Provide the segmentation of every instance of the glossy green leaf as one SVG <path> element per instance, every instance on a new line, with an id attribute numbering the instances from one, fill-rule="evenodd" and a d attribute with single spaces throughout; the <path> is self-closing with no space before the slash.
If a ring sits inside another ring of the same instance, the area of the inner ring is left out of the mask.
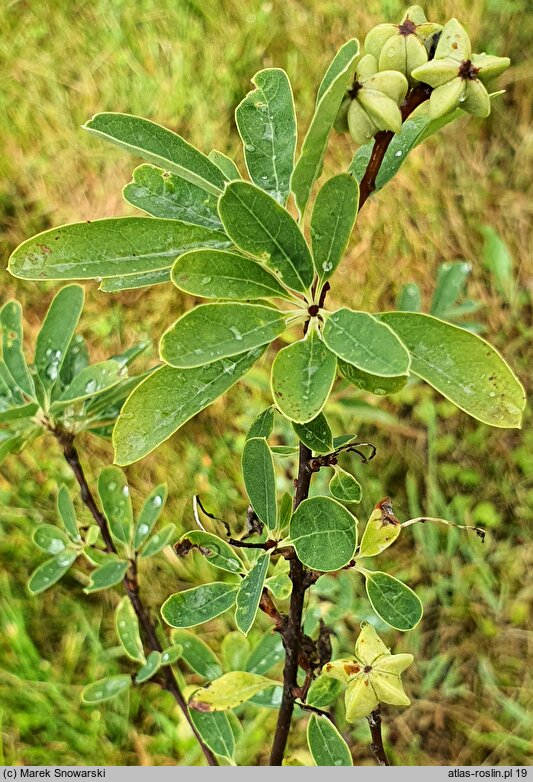
<path id="1" fill-rule="evenodd" d="M 129 566 L 129 562 L 115 559 L 111 560 L 92 571 L 89 585 L 83 591 L 88 594 L 98 591 L 107 589 L 121 582 L 126 574 Z"/>
<path id="2" fill-rule="evenodd" d="M 70 538 L 75 542 L 78 542 L 82 539 L 79 533 L 75 509 L 66 486 L 62 485 L 59 490 L 57 497 L 57 510 L 66 531 Z"/>
<path id="3" fill-rule="evenodd" d="M 182 646 L 182 659 L 192 670 L 204 678 L 210 680 L 216 679 L 222 675 L 222 667 L 217 657 L 207 644 L 195 635 L 187 630 L 177 629 L 172 631 L 171 636 L 174 643 Z"/>
<path id="4" fill-rule="evenodd" d="M 348 746 L 337 729 L 328 717 L 312 714 L 307 725 L 307 740 L 310 751 L 316 766 L 353 766 L 351 754 Z"/>
<path id="5" fill-rule="evenodd" d="M 407 631 L 413 629 L 421 619 L 423 611 L 421 602 L 415 592 L 402 582 L 386 573 L 378 571 L 371 572 L 363 571 L 366 581 L 366 589 L 368 597 L 376 614 L 385 622 L 396 629 L 402 631 Z"/>
<path id="6" fill-rule="evenodd" d="M 13 379 L 4 361 L 0 359 L 0 408 L 4 413 L 9 408 L 13 406 L 25 406 L 26 402 L 24 397 L 19 388 Z"/>
<path id="7" fill-rule="evenodd" d="M 314 182 L 321 175 L 324 155 L 328 139 L 347 87 L 354 74 L 355 61 L 359 53 L 359 45 L 356 39 L 351 39 L 341 47 L 337 53 L 324 78 L 315 112 L 303 143 L 300 155 L 291 179 L 291 189 L 294 194 L 299 211 L 303 214 L 311 193 Z"/>
<path id="8" fill-rule="evenodd" d="M 159 169 L 149 165 L 142 165 L 134 170 L 132 182 L 126 185 L 123 191 L 124 199 L 134 206 L 157 218 L 172 219 L 221 231 L 222 225 L 217 210 L 217 198 L 206 190 L 174 174 L 168 174 Z"/>
<path id="9" fill-rule="evenodd" d="M 101 679 L 84 687 L 81 695 L 82 701 L 88 704 L 100 703 L 114 698 L 128 690 L 132 684 L 130 675 L 122 674 Z"/>
<path id="10" fill-rule="evenodd" d="M 208 155 L 208 157 L 219 169 L 227 180 L 230 181 L 237 179 L 242 179 L 241 175 L 235 162 L 229 157 L 223 153 L 213 148 Z"/>
<path id="11" fill-rule="evenodd" d="M 28 584 L 28 589 L 30 593 L 37 594 L 44 591 L 61 579 L 63 575 L 67 572 L 78 556 L 78 552 L 71 550 L 65 550 L 40 565 L 33 573 Z"/>
<path id="12" fill-rule="evenodd" d="M 338 367 L 340 372 L 343 377 L 359 389 L 381 396 L 389 394 L 396 393 L 406 386 L 408 379 L 408 375 L 403 375 L 392 377 L 384 377 L 366 372 L 342 360 L 338 360 Z"/>
<path id="13" fill-rule="evenodd" d="M 223 189 L 225 178 L 215 164 L 210 161 L 206 156 L 175 133 L 155 123 L 143 118 L 127 114 L 113 113 L 101 113 L 96 115 L 83 126 L 86 130 L 137 155 L 150 162 L 174 173 L 216 195 Z"/>
<path id="14" fill-rule="evenodd" d="M 37 337 L 34 364 L 44 389 L 47 393 L 54 386 L 58 378 L 67 351 L 82 312 L 84 301 L 84 289 L 78 285 L 69 285 L 60 290 L 51 303 L 40 331 Z"/>
<path id="15" fill-rule="evenodd" d="M 163 651 L 161 653 L 161 666 L 174 664 L 181 659 L 183 652 L 183 647 L 179 644 L 173 644 L 172 646 L 168 647 Z"/>
<path id="16" fill-rule="evenodd" d="M 247 440 L 256 437 L 267 438 L 272 434 L 274 423 L 274 411 L 273 407 L 268 407 L 257 417 L 248 431 L 246 438 Z"/>
<path id="17" fill-rule="evenodd" d="M 306 703 L 317 708 L 324 708 L 335 702 L 343 689 L 342 684 L 339 680 L 328 677 L 324 675 L 321 675 L 312 682 L 307 695 Z"/>
<path id="18" fill-rule="evenodd" d="M 422 296 L 419 286 L 414 283 L 406 283 L 401 289 L 397 301 L 397 310 L 415 312 L 421 311 L 422 307 Z"/>
<path id="19" fill-rule="evenodd" d="M 238 628 L 243 634 L 247 635 L 255 620 L 259 606 L 260 599 L 262 594 L 270 560 L 270 554 L 265 552 L 257 560 L 254 565 L 241 582 L 239 590 L 236 599 L 235 621 Z"/>
<path id="20" fill-rule="evenodd" d="M 366 372 L 385 377 L 390 377 L 406 374 L 409 367 L 409 354 L 404 346 L 393 330 L 368 313 L 343 308 L 328 316 L 323 331 L 324 341 L 332 352 L 345 361 Z"/>
<path id="21" fill-rule="evenodd" d="M 199 368 L 182 370 L 166 366 L 155 371 L 136 388 L 126 402 L 115 426 L 113 436 L 116 463 L 122 465 L 129 464 L 145 456 L 167 439 L 186 422 L 234 385 L 250 368 L 265 350 L 261 348 Z"/>
<path id="22" fill-rule="evenodd" d="M 286 315 L 274 308 L 258 304 L 229 303 L 221 303 L 200 305 L 181 316 L 163 335 L 160 346 L 160 353 L 163 360 L 172 366 L 180 368 L 199 367 L 270 343 L 286 329 Z"/>
<path id="23" fill-rule="evenodd" d="M 238 671 L 242 670 L 250 651 L 250 643 L 246 636 L 242 635 L 241 631 L 231 631 L 224 634 L 221 645 L 221 651 L 224 668 L 227 671 Z"/>
<path id="24" fill-rule="evenodd" d="M 178 553 L 186 553 L 187 549 L 193 547 L 199 549 L 202 555 L 206 557 L 207 561 L 213 566 L 230 573 L 239 573 L 244 572 L 244 568 L 243 563 L 229 544 L 216 535 L 200 530 L 193 530 L 184 534 L 180 539 L 176 547 Z"/>
<path id="25" fill-rule="evenodd" d="M 430 313 L 437 317 L 441 317 L 445 319 L 449 311 L 457 304 L 460 297 L 465 292 L 466 282 L 471 270 L 471 265 L 463 260 L 441 264 L 438 271 L 437 281 L 434 293 L 432 297 L 430 308 Z"/>
<path id="26" fill-rule="evenodd" d="M 292 515 L 293 505 L 293 499 L 291 495 L 287 491 L 283 495 L 279 504 L 279 525 L 280 531 L 287 527 L 290 521 Z"/>
<path id="27" fill-rule="evenodd" d="M 301 562 L 309 568 L 324 572 L 339 570 L 353 559 L 357 542 L 357 519 L 335 500 L 328 497 L 318 496 L 302 501 L 292 516 L 289 531 L 289 537 Z"/>
<path id="28" fill-rule="evenodd" d="M 211 683 L 209 687 L 197 690 L 189 704 L 191 708 L 204 712 L 221 711 L 236 707 L 247 701 L 255 694 L 278 683 L 260 675 L 242 671 L 229 672 Z"/>
<path id="29" fill-rule="evenodd" d="M 313 257 L 316 271 L 322 282 L 327 280 L 335 271 L 343 257 L 355 224 L 359 202 L 359 187 L 356 179 L 350 174 L 344 173 L 335 176 L 325 182 L 317 195 L 313 210 L 311 221 L 311 236 Z"/>
<path id="30" fill-rule="evenodd" d="M 277 456 L 283 458 L 297 455 L 299 450 L 298 445 L 290 446 L 281 445 L 281 446 L 274 445 L 270 447 L 272 453 Z"/>
<path id="31" fill-rule="evenodd" d="M 520 428 L 522 412 L 525 405 L 525 396 L 523 387 L 505 361 L 493 347 L 479 336 L 425 314 L 391 312 L 380 316 L 398 335 L 409 351 L 411 358 L 411 373 L 418 375 L 465 412 L 484 423 L 501 428 Z"/>
<path id="32" fill-rule="evenodd" d="M 145 663 L 138 671 L 135 677 L 135 681 L 139 684 L 149 680 L 151 678 L 157 673 L 161 666 L 162 663 L 160 651 L 154 650 L 148 656 Z"/>
<path id="33" fill-rule="evenodd" d="M 284 659 L 284 650 L 282 640 L 279 633 L 269 630 L 260 639 L 254 646 L 247 659 L 245 666 L 247 671 L 258 674 L 265 674 Z"/>
<path id="34" fill-rule="evenodd" d="M 315 453 L 324 454 L 330 452 L 333 448 L 332 433 L 326 418 L 323 413 L 319 413 L 319 415 L 306 423 L 293 423 L 292 426 L 300 441 L 302 442 Z"/>
<path id="35" fill-rule="evenodd" d="M 336 375 L 336 358 L 313 329 L 304 340 L 302 340 L 280 350 L 277 354 L 272 366 L 271 382 L 272 392 L 276 404 L 284 416 L 295 423 L 305 423 L 315 419 L 326 403 Z"/>
<path id="36" fill-rule="evenodd" d="M 168 283 L 171 279 L 171 268 L 167 268 L 150 272 L 146 272 L 120 277 L 114 277 L 103 279 L 98 290 L 109 293 L 118 293 L 129 290 L 135 290 L 146 287 Z"/>
<path id="37" fill-rule="evenodd" d="M 39 405 L 36 403 L 28 403 L 28 404 L 17 406 L 2 410 L 0 408 L 0 423 L 6 423 L 14 421 L 20 421 L 23 419 L 31 419 L 39 409 Z M 31 421 L 27 421 L 28 425 Z M 2 400 L 6 402 L 8 400 Z"/>
<path id="38" fill-rule="evenodd" d="M 129 489 L 124 473 L 121 469 L 112 466 L 103 469 L 100 473 L 98 480 L 98 492 L 104 513 L 107 519 L 111 533 L 116 540 L 128 544 L 131 540 L 133 528 L 133 512 Z"/>
<path id="39" fill-rule="evenodd" d="M 96 395 L 119 383 L 123 376 L 123 372 L 118 362 L 112 360 L 108 360 L 86 367 L 63 392 L 56 401 L 56 405 L 69 402 L 79 401 Z"/>
<path id="40" fill-rule="evenodd" d="M 81 334 L 74 334 L 66 354 L 64 360 L 60 373 L 60 380 L 62 388 L 70 385 L 76 376 L 82 372 L 90 363 L 87 344 L 84 338 Z"/>
<path id="41" fill-rule="evenodd" d="M 251 180 L 283 205 L 290 194 L 290 180 L 293 168 L 297 134 L 294 101 L 290 84 L 287 74 L 279 68 L 269 68 L 259 72 L 251 79 L 256 88 L 248 94 L 236 109 L 235 115 L 237 127 L 243 143 L 246 164 Z"/>
<path id="42" fill-rule="evenodd" d="M 208 298 L 246 300 L 273 298 L 290 298 L 290 294 L 283 287 L 276 277 L 259 264 L 250 259 L 230 252 L 211 250 L 200 250 L 187 253 L 179 258 L 174 265 L 172 272 L 172 280 L 178 288 L 192 295 Z"/>
<path id="43" fill-rule="evenodd" d="M 6 302 L 0 311 L 0 325 L 2 333 L 2 358 L 15 384 L 26 394 L 31 397 L 35 391 L 33 381 L 24 356 L 22 314 L 22 307 L 18 301 L 13 300 Z"/>
<path id="44" fill-rule="evenodd" d="M 333 497 L 344 503 L 360 503 L 362 496 L 362 488 L 358 481 L 351 475 L 336 465 L 334 474 L 329 483 L 329 490 Z"/>
<path id="45" fill-rule="evenodd" d="M 139 622 L 132 604 L 129 597 L 125 596 L 120 601 L 117 606 L 115 613 L 115 626 L 118 637 L 121 644 L 128 657 L 143 664 L 146 662 L 144 650 L 140 635 Z"/>
<path id="46" fill-rule="evenodd" d="M 70 542 L 68 536 L 56 526 L 47 524 L 40 524 L 35 530 L 32 536 L 33 542 L 43 551 L 52 555 L 57 555 L 66 550 Z"/>
<path id="47" fill-rule="evenodd" d="M 246 441 L 242 456 L 242 469 L 244 482 L 250 502 L 258 518 L 270 529 L 276 528 L 277 518 L 276 489 L 274 467 L 271 451 L 265 439 L 254 437 Z"/>
<path id="48" fill-rule="evenodd" d="M 220 582 L 211 582 L 171 595 L 162 606 L 161 611 L 163 618 L 171 627 L 184 628 L 195 626 L 208 621 L 220 615 L 232 607 L 235 601 L 239 585 Z"/>
<path id="49" fill-rule="evenodd" d="M 152 273 L 170 268 L 178 256 L 189 250 L 201 247 L 224 248 L 230 246 L 227 237 L 222 233 L 215 230 L 178 221 L 144 217 L 119 217 L 66 225 L 43 232 L 21 244 L 13 253 L 9 262 L 9 271 L 16 277 L 27 279 L 49 279 L 56 280 L 105 278 Z"/>
<path id="50" fill-rule="evenodd" d="M 165 505 L 167 497 L 167 488 L 165 484 L 161 484 L 153 490 L 144 503 L 135 526 L 133 547 L 137 552 L 150 535 L 156 524 Z"/>
<path id="51" fill-rule="evenodd" d="M 167 545 L 171 545 L 176 535 L 176 525 L 170 522 L 155 533 L 146 541 L 141 550 L 140 555 L 141 558 L 149 558 L 161 552 Z"/>
<path id="52" fill-rule="evenodd" d="M 297 224 L 290 214 L 270 196 L 254 185 L 244 182 L 234 182 L 229 184 L 219 202 L 219 213 L 227 234 L 240 249 L 254 256 L 279 275 L 285 284 L 291 289 L 304 292 L 310 287 L 313 277 L 313 265 L 311 256 L 304 238 Z"/>
<path id="53" fill-rule="evenodd" d="M 358 556 L 358 558 L 369 557 L 377 555 L 390 546 L 398 537 L 402 528 L 400 523 L 392 523 L 384 517 L 379 503 L 374 509 L 368 521 L 361 539 Z"/>
<path id="54" fill-rule="evenodd" d="M 189 712 L 193 723 L 205 744 L 216 754 L 229 759 L 233 758 L 235 750 L 235 738 L 227 715 L 223 712 L 201 712 L 193 709 Z"/>
<path id="55" fill-rule="evenodd" d="M 279 573 L 266 579 L 265 584 L 265 588 L 268 589 L 276 600 L 285 600 L 289 598 L 292 592 L 292 582 L 287 573 Z"/>

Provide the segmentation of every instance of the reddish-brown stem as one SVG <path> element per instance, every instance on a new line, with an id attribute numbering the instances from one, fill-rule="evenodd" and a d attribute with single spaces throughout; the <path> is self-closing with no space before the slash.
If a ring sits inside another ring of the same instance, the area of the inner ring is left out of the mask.
<path id="1" fill-rule="evenodd" d="M 370 746 L 372 752 L 378 764 L 382 766 L 391 766 L 384 748 L 381 729 L 382 720 L 381 718 L 380 707 L 378 706 L 367 718 L 371 732 L 372 742 Z"/>

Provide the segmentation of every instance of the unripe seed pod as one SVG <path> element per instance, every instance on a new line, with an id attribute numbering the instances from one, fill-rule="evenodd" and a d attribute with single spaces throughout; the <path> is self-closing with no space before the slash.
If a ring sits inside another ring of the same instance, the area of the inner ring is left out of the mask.
<path id="1" fill-rule="evenodd" d="M 483 118 L 489 116 L 490 112 L 490 99 L 487 90 L 480 80 L 477 79 L 466 82 L 465 93 L 464 97 L 459 99 L 459 107 L 472 115 Z"/>
<path id="2" fill-rule="evenodd" d="M 412 71 L 412 76 L 417 80 L 429 85 L 434 88 L 440 87 L 450 81 L 458 75 L 458 62 L 450 58 L 444 58 L 438 60 L 436 59 L 418 67 Z"/>
<path id="3" fill-rule="evenodd" d="M 432 119 L 437 119 L 453 111 L 458 105 L 465 92 L 465 83 L 460 77 L 456 77 L 449 82 L 437 88 L 431 93 L 429 105 L 429 114 Z"/>
<path id="4" fill-rule="evenodd" d="M 347 117 L 350 135 L 357 144 L 361 145 L 365 144 L 372 139 L 379 129 L 372 121 L 366 112 L 356 99 L 350 102 Z"/>
<path id="5" fill-rule="evenodd" d="M 336 118 L 334 124 L 334 128 L 337 132 L 341 133 L 345 133 L 349 131 L 348 120 L 348 111 L 352 100 L 348 97 L 343 100 L 343 101 L 339 110 Z"/>
<path id="6" fill-rule="evenodd" d="M 471 59 L 473 65 L 478 72 L 476 77 L 484 83 L 486 83 L 499 76 L 510 66 L 510 59 L 507 57 L 498 57 L 483 53 L 473 55 Z"/>
<path id="7" fill-rule="evenodd" d="M 368 79 L 364 84 L 364 89 L 372 89 L 383 93 L 397 104 L 401 104 L 407 94 L 408 88 L 408 84 L 407 80 L 402 74 L 397 71 L 381 71 Z"/>
<path id="8" fill-rule="evenodd" d="M 358 96 L 359 101 L 374 124 L 381 130 L 390 130 L 396 133 L 400 132 L 402 124 L 402 118 L 401 113 L 395 101 L 394 101 L 383 93 L 371 90 L 362 90 Z"/>

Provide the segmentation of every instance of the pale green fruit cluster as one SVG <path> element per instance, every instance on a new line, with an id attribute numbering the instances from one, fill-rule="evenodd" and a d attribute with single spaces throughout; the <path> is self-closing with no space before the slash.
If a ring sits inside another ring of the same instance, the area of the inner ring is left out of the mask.
<path id="1" fill-rule="evenodd" d="M 433 59 L 415 68 L 412 73 L 412 78 L 429 85 L 433 88 L 429 103 L 429 116 L 435 120 L 459 108 L 478 117 L 487 117 L 490 113 L 490 99 L 485 84 L 506 71 L 510 64 L 509 58 L 493 56 L 485 54 L 472 54 L 469 36 L 457 19 L 451 19 L 444 27 Z"/>

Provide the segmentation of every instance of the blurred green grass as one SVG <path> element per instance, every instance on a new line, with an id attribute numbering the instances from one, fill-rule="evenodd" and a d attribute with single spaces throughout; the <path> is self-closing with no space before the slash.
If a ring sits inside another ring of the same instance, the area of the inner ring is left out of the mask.
<path id="1" fill-rule="evenodd" d="M 120 193 L 137 161 L 85 135 L 79 126 L 96 111 L 117 110 L 141 114 L 177 130 L 206 151 L 215 146 L 243 163 L 232 114 L 257 69 L 274 65 L 287 69 L 294 87 L 301 130 L 306 127 L 321 74 L 338 46 L 352 34 L 362 39 L 373 23 L 400 18 L 403 5 L 395 0 L 370 0 L 366 5 L 318 0 L 312 3 L 245 0 L 141 0 L 134 4 L 119 0 L 20 2 L 5 2 L 0 9 L 0 221 L 2 266 L 11 250 L 27 236 L 61 222 L 129 213 Z M 402 519 L 423 512 L 489 527 L 488 543 L 424 526 L 403 537 L 382 564 L 417 588 L 427 607 L 421 626 L 405 637 L 388 632 L 387 639 L 399 650 L 415 651 L 417 662 L 406 678 L 413 701 L 411 709 L 385 711 L 387 738 L 395 764 L 527 764 L 532 762 L 531 586 L 526 578 L 533 559 L 533 435 L 529 413 L 522 433 L 482 428 L 423 386 L 411 386 L 392 399 L 336 397 L 329 408 L 338 432 L 355 430 L 378 445 L 378 458 L 368 467 L 347 461 L 364 483 L 361 520 L 383 494 L 390 494 Z M 501 80 L 507 91 L 487 121 L 465 119 L 447 128 L 412 155 L 393 182 L 366 206 L 329 301 L 374 309 L 390 308 L 402 284 L 414 279 L 428 301 L 438 263 L 463 257 L 474 265 L 469 294 L 485 304 L 481 316 L 488 334 L 531 390 L 531 157 L 531 21 L 526 0 L 475 0 L 470 4 L 440 0 L 427 7 L 431 18 L 461 17 L 478 50 L 510 55 L 514 64 Z M 200 758 L 171 700 L 152 685 L 124 701 L 95 709 L 79 706 L 79 690 L 87 681 L 128 666 L 118 656 L 112 623 L 113 596 L 84 597 L 76 574 L 45 596 L 29 599 L 24 584 L 39 558 L 28 538 L 38 521 L 54 521 L 53 498 L 59 480 L 71 484 L 70 474 L 49 441 L 0 467 L 0 718 L 2 763 L 82 764 L 200 763 Z M 191 526 L 190 495 L 199 490 L 207 506 L 239 526 L 246 506 L 239 477 L 239 454 L 250 418 L 268 401 L 267 377 L 261 367 L 225 399 L 218 401 L 157 452 L 127 472 L 140 499 L 157 480 L 167 479 L 171 496 L 167 519 Z M 98 357 L 150 335 L 155 338 L 187 301 L 170 287 L 110 297 L 90 287 L 82 328 Z M 513 310 L 499 296 L 481 260 L 484 224 L 490 224 L 509 245 L 523 298 Z M 368 607 L 355 577 L 343 585 L 342 619 L 320 581 L 309 621 L 319 610 L 337 624 L 339 644 L 347 651 Z M 153 611 L 177 587 L 210 578 L 209 567 L 197 557 L 181 562 L 168 553 L 148 571 Z M 30 342 L 56 286 L 21 283 L 2 273 L 2 302 L 14 294 L 24 302 Z M 250 712 L 241 743 L 241 763 L 263 762 L 272 731 L 272 713 Z M 83 450 L 91 473 L 112 459 L 109 449 L 86 439 Z M 347 140 L 336 138 L 325 169 L 334 170 L 349 160 L 352 150 Z M 370 763 L 366 725 L 354 729 L 356 763 Z M 204 631 L 216 648 L 233 624 L 222 617 Z M 288 486 L 293 465 L 280 461 L 280 486 Z M 296 730 L 291 750 L 301 752 L 303 743 Z"/>

